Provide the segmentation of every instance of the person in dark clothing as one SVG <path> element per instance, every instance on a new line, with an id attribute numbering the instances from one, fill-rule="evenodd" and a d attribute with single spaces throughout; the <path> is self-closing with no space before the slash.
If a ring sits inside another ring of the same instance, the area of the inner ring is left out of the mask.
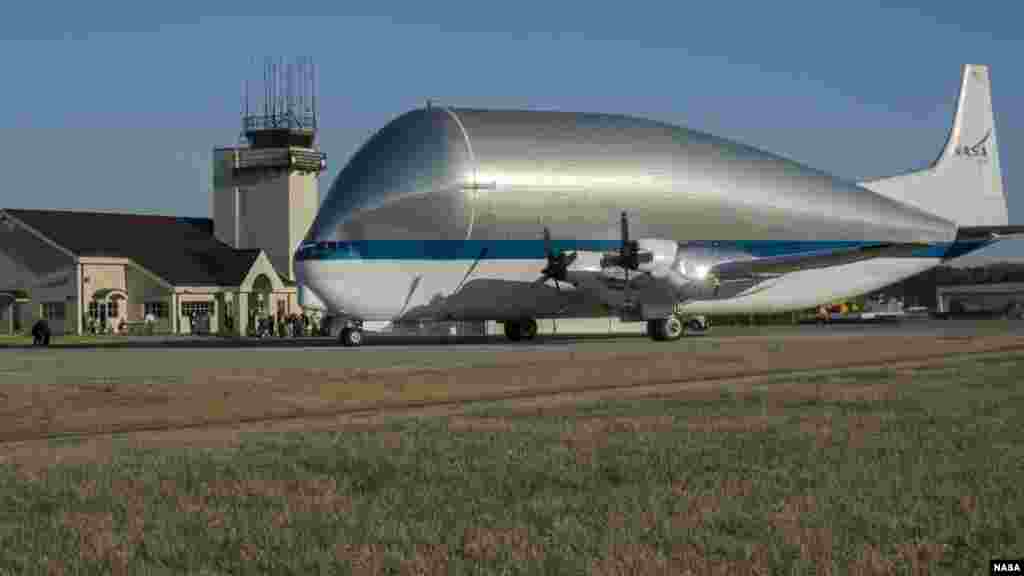
<path id="1" fill-rule="evenodd" d="M 51 333 L 48 324 L 45 319 L 41 319 L 34 324 L 32 329 L 33 345 L 49 346 Z"/>

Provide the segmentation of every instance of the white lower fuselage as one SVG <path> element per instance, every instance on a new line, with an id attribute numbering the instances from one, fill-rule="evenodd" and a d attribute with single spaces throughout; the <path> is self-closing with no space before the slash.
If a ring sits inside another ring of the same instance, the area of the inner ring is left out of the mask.
<path id="1" fill-rule="evenodd" d="M 310 260 L 296 263 L 299 282 L 313 290 L 333 312 L 365 320 L 394 320 L 400 315 L 407 318 L 440 316 L 457 320 L 498 320 L 525 317 L 560 317 L 605 316 L 615 314 L 600 306 L 600 302 L 562 282 L 560 292 L 550 283 L 538 286 L 534 284 L 546 262 L 542 260 L 482 260 L 458 293 L 454 293 L 473 264 L 473 260 Z M 682 302 L 678 310 L 684 314 L 771 313 L 804 309 L 870 292 L 912 276 L 940 264 L 940 258 L 924 257 L 879 258 L 831 267 L 795 271 L 760 283 L 731 298 Z"/>

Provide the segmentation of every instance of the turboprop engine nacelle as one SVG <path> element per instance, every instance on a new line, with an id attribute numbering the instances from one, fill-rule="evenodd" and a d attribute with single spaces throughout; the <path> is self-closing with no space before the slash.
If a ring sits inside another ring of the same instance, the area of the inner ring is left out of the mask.
<path id="1" fill-rule="evenodd" d="M 652 261 L 640 264 L 638 270 L 650 273 L 652 277 L 667 280 L 672 287 L 683 297 L 693 291 L 694 279 L 687 276 L 680 266 L 678 261 L 680 256 L 678 244 L 674 241 L 658 239 L 639 239 L 637 243 L 638 251 L 652 253 Z"/>
<path id="2" fill-rule="evenodd" d="M 649 272 L 652 277 L 667 281 L 674 289 L 681 300 L 713 297 L 717 292 L 717 282 L 709 273 L 712 262 L 708 255 L 698 250 L 680 250 L 677 242 L 658 239 L 642 239 L 637 241 L 638 251 L 652 253 L 652 261 L 639 265 L 638 270 Z"/>
<path id="3" fill-rule="evenodd" d="M 637 269 L 644 272 L 654 272 L 665 269 L 670 269 L 673 265 L 675 261 L 678 249 L 678 245 L 675 241 L 659 239 L 639 239 L 637 242 L 638 251 L 642 253 L 646 252 L 652 254 L 653 258 L 650 262 L 640 263 Z"/>

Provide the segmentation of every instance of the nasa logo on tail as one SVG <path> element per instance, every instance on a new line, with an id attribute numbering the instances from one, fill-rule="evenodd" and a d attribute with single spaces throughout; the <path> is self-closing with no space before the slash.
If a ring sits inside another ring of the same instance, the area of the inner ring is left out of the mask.
<path id="1" fill-rule="evenodd" d="M 980 141 L 972 146 L 961 145 L 955 148 L 955 156 L 963 156 L 969 158 L 987 159 L 988 156 L 986 144 L 991 134 L 991 128 Z"/>
<path id="2" fill-rule="evenodd" d="M 1017 574 L 1024 574 L 1021 567 L 1024 561 L 1020 560 L 1003 560 L 992 560 L 990 564 L 990 575 Z"/>

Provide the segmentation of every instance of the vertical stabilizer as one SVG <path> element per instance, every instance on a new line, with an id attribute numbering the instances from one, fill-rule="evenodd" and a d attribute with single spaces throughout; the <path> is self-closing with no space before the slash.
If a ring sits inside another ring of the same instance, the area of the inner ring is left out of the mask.
<path id="1" fill-rule="evenodd" d="M 863 187 L 947 219 L 961 226 L 1000 226 L 1008 224 L 1006 200 L 1004 195 L 991 96 L 989 69 L 986 65 L 965 65 L 952 128 L 946 144 L 937 160 L 926 169 L 892 177 L 860 182 Z"/>

